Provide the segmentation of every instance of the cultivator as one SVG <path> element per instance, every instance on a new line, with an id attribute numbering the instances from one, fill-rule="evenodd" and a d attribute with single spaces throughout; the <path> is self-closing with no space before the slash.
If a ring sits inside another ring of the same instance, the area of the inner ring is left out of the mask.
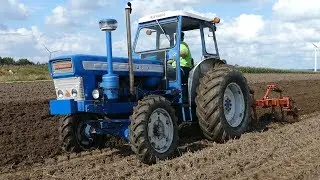
<path id="1" fill-rule="evenodd" d="M 256 109 L 257 111 L 257 107 L 261 107 L 265 109 L 270 108 L 271 108 L 271 112 L 266 114 L 271 118 L 274 120 L 278 121 L 282 121 L 287 120 L 285 114 L 285 112 L 287 116 L 291 116 L 295 121 L 298 120 L 298 109 L 296 105 L 296 104 L 291 97 L 282 95 L 282 90 L 274 84 L 269 84 L 268 86 L 267 84 L 267 89 L 265 94 L 262 99 L 258 100 L 255 99 L 253 90 L 250 91 L 252 102 L 252 111 L 253 111 L 252 115 L 252 119 L 257 120 L 258 120 L 257 114 Z M 277 98 L 270 98 L 270 94 L 273 92 L 279 93 L 279 97 Z"/>

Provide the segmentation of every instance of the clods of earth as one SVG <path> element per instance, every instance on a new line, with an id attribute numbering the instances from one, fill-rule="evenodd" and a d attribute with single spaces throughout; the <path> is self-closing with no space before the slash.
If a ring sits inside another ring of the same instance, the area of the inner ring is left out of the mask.
<path id="1" fill-rule="evenodd" d="M 152 165 L 145 165 L 138 160 L 126 144 L 120 146 L 76 154 L 65 154 L 60 150 L 58 138 L 58 123 L 59 117 L 49 116 L 49 100 L 55 98 L 53 82 L 14 83 L 8 84 L 0 84 L 0 179 L 130 179 L 240 179 L 244 178 L 255 179 L 318 179 L 320 175 L 320 112 L 318 112 L 320 108 L 320 75 L 292 74 L 254 74 L 246 76 L 250 84 L 251 89 L 255 90 L 257 98 L 262 97 L 268 83 L 275 82 L 284 90 L 284 95 L 291 95 L 300 109 L 300 121 L 293 123 L 272 123 L 263 131 L 253 129 L 236 140 L 231 140 L 223 144 L 218 144 L 205 140 L 196 132 L 191 136 L 182 137 L 178 157 Z M 197 131 L 196 127 L 190 131 Z"/>

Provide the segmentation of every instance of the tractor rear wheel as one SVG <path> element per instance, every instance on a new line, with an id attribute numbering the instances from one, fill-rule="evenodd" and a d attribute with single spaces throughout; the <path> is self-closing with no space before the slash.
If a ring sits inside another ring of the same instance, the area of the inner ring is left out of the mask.
<path id="1" fill-rule="evenodd" d="M 62 150 L 66 152 L 77 152 L 89 150 L 93 149 L 98 148 L 101 143 L 101 137 L 90 133 L 90 125 L 86 123 L 86 120 L 93 120 L 98 118 L 90 114 L 74 114 L 76 115 L 71 115 L 61 119 L 59 122 L 60 122 L 59 127 L 59 138 L 61 145 Z"/>
<path id="2" fill-rule="evenodd" d="M 226 65 L 220 65 L 208 71 L 200 81 L 200 83 L 197 89 L 197 96 L 195 101 L 197 106 L 196 111 L 199 120 L 199 124 L 205 136 L 210 140 L 218 142 L 223 142 L 231 138 L 241 137 L 239 136 L 246 131 L 250 120 L 250 99 L 249 88 L 246 80 L 242 73 L 236 70 L 232 66 Z"/>
<path id="3" fill-rule="evenodd" d="M 130 134 L 130 138 L 129 138 L 132 149 L 142 162 L 149 164 L 155 163 L 158 160 L 163 160 L 170 157 L 174 155 L 176 149 L 178 144 L 178 133 L 177 118 L 174 110 L 171 106 L 170 102 L 163 97 L 155 95 L 151 95 L 146 97 L 139 101 L 137 106 L 134 109 L 132 117 L 131 115 Z"/>

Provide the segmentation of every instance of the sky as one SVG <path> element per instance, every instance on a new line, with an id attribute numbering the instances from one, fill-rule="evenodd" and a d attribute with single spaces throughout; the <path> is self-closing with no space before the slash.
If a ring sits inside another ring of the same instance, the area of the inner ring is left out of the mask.
<path id="1" fill-rule="evenodd" d="M 216 35 L 221 58 L 226 60 L 230 64 L 244 66 L 266 67 L 290 69 L 312 69 L 314 65 L 314 47 L 312 43 L 320 46 L 320 0 L 315 0 L 131 0 L 133 8 L 132 19 L 132 26 L 133 36 L 136 32 L 137 24 L 140 17 L 150 14 L 168 10 L 183 10 L 214 19 L 215 15 L 221 19 L 221 23 L 217 25 Z M 127 1 L 121 0 L 52 0 L 48 1 L 38 0 L 0 0 L 0 57 L 27 58 L 35 62 L 48 62 L 49 54 L 44 47 L 45 46 L 51 51 L 58 50 L 52 56 L 68 55 L 81 53 L 82 54 L 105 55 L 105 34 L 99 30 L 98 21 L 105 18 L 112 18 L 118 20 L 118 29 L 113 32 L 113 56 L 126 56 L 126 49 L 125 13 L 124 11 Z"/>

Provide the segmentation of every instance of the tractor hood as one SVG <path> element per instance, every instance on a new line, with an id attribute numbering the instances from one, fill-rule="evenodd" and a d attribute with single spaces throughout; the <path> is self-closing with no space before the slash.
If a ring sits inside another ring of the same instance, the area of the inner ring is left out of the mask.
<path id="1" fill-rule="evenodd" d="M 99 56 L 78 54 L 77 55 L 63 56 L 57 57 L 49 61 L 50 72 L 52 77 L 69 76 L 84 76 L 88 74 L 88 73 L 93 74 L 107 74 L 107 56 Z M 150 57 L 147 59 L 133 59 L 133 63 L 134 73 L 135 76 L 163 76 L 164 72 L 164 68 L 162 62 L 156 57 Z M 112 59 L 113 65 L 113 69 L 114 73 L 123 76 L 129 76 L 129 71 L 128 58 L 118 57 L 113 57 Z"/>

